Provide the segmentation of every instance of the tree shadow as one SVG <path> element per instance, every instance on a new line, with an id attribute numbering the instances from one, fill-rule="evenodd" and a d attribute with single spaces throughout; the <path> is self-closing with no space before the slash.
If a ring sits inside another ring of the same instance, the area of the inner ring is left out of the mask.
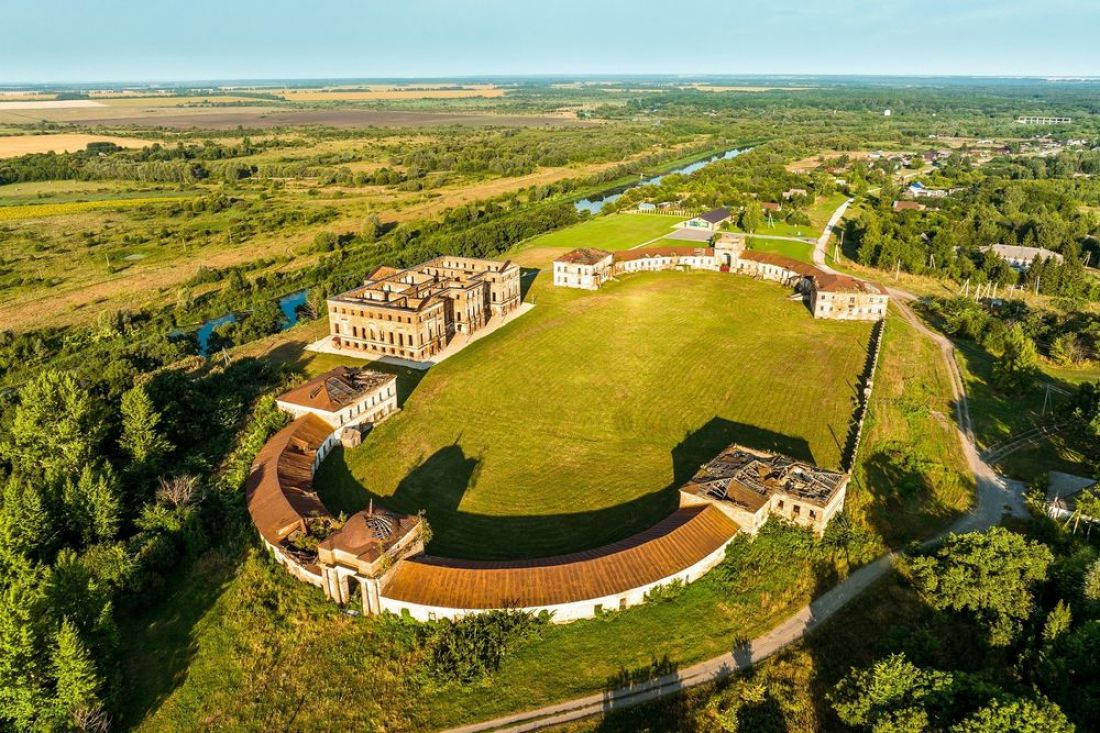
<path id="1" fill-rule="evenodd" d="M 736 443 L 751 448 L 784 454 L 796 459 L 814 463 L 814 458 L 808 442 L 803 438 L 786 435 L 769 430 L 715 416 L 698 428 L 688 433 L 672 451 L 674 480 L 672 488 L 677 488 L 691 478 L 702 465 L 716 456 L 729 445 Z"/>
<path id="2" fill-rule="evenodd" d="M 896 545 L 922 533 L 929 527 L 944 526 L 951 520 L 961 515 L 960 511 L 943 503 L 936 494 L 933 475 L 938 466 L 910 452 L 901 444 L 880 445 L 863 463 L 866 490 L 872 500 L 864 509 L 867 520 L 888 545 Z"/>
<path id="3" fill-rule="evenodd" d="M 349 515 L 367 507 L 371 501 L 398 512 L 411 514 L 424 511 L 433 531 L 433 553 L 455 558 L 485 560 L 530 559 L 595 549 L 642 532 L 670 516 L 679 507 L 679 487 L 694 475 L 698 468 L 734 442 L 754 448 L 781 452 L 799 459 L 813 461 L 807 441 L 717 417 L 687 434 L 671 452 L 673 479 L 667 486 L 613 506 L 577 512 L 539 515 L 499 515 L 464 511 L 461 507 L 464 496 L 477 485 L 483 458 L 465 454 L 460 437 L 427 457 L 419 457 L 391 495 L 374 494 L 353 474 L 342 449 L 336 448 L 323 464 L 314 485 L 330 511 Z M 480 538 L 492 538 L 491 542 L 481 542 Z"/>

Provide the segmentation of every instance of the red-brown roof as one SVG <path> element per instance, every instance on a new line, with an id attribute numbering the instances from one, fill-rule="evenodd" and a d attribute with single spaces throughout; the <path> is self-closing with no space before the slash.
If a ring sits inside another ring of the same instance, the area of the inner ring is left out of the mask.
<path id="1" fill-rule="evenodd" d="M 615 252 L 614 257 L 615 261 L 626 261 L 642 259 L 650 257 L 706 256 L 713 256 L 714 248 L 685 246 L 672 246 L 670 247 L 661 247 L 639 248 Z"/>
<path id="2" fill-rule="evenodd" d="M 814 265 L 781 255 L 772 253 L 752 250 L 747 250 L 740 255 L 742 259 L 778 266 L 808 277 L 816 277 L 825 273 Z"/>
<path id="3" fill-rule="evenodd" d="M 846 275 L 827 273 L 823 273 L 814 278 L 816 287 L 819 291 L 830 292 L 872 293 L 886 295 L 888 291 L 880 284 L 851 277 Z"/>
<path id="4" fill-rule="evenodd" d="M 354 557 L 360 562 L 370 565 L 379 559 L 384 552 L 396 544 L 418 526 L 421 520 L 418 516 L 404 515 L 373 507 L 368 511 L 360 511 L 351 516 L 342 527 L 320 542 L 318 546 L 319 555 L 323 563 L 334 564 L 338 562 L 333 553 L 338 552 L 346 553 Z"/>
<path id="5" fill-rule="evenodd" d="M 278 401 L 300 406 L 331 412 L 337 412 L 344 407 L 355 402 L 364 394 L 375 391 L 388 383 L 397 380 L 395 375 L 359 368 L 340 366 L 318 376 L 279 396 Z"/>
<path id="6" fill-rule="evenodd" d="M 737 532 L 739 526 L 715 507 L 708 505 L 683 508 L 648 530 L 625 540 L 590 551 L 528 561 L 478 562 L 424 556 L 405 560 L 397 565 L 384 593 L 387 598 L 425 606 L 471 609 L 540 607 L 606 597 L 660 581 L 692 566 L 720 548 Z"/>
<path id="7" fill-rule="evenodd" d="M 579 248 L 573 250 L 558 257 L 555 261 L 573 264 L 589 265 L 593 265 L 610 256 L 610 252 L 594 248 Z"/>
<path id="8" fill-rule="evenodd" d="M 327 517 L 331 516 L 312 488 L 312 464 L 317 450 L 332 432 L 332 427 L 319 417 L 309 414 L 295 420 L 269 440 L 255 457 L 246 484 L 246 502 L 254 524 L 262 536 L 273 544 L 278 544 L 294 532 L 305 530 L 305 520 L 312 517 Z"/>

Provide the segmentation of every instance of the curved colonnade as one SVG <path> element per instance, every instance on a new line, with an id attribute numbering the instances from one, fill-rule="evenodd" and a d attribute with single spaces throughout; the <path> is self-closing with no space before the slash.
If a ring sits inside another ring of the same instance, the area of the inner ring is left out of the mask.
<path id="1" fill-rule="evenodd" d="M 626 539 L 588 551 L 525 561 L 469 561 L 424 555 L 420 519 L 374 509 L 354 515 L 344 526 L 316 543 L 316 553 L 303 541 L 317 525 L 334 521 L 312 487 L 313 473 L 339 439 L 339 432 L 313 414 L 297 418 L 271 438 L 255 459 L 246 485 L 248 509 L 265 545 L 293 577 L 321 588 L 331 598 L 343 604 L 353 601 L 356 582 L 363 613 L 406 613 L 419 620 L 455 618 L 485 610 L 509 608 L 551 613 L 555 622 L 567 622 L 642 603 L 650 589 L 675 581 L 691 583 L 723 560 L 726 547 L 738 531 L 738 524 L 712 505 L 685 505 L 650 529 Z M 379 516 L 389 524 L 373 534 L 363 529 Z M 373 543 L 370 553 L 359 552 Z"/>

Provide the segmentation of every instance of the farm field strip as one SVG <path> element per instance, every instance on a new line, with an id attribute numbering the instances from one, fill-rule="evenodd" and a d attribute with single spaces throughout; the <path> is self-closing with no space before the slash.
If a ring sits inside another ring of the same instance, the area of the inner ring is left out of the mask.
<path id="1" fill-rule="evenodd" d="M 137 198 L 117 198 L 97 200 L 54 203 L 28 204 L 9 206 L 0 206 L 0 221 L 32 220 L 44 218 L 77 214 L 100 210 L 120 210 L 139 207 L 143 205 L 191 197 L 184 195 Z"/>

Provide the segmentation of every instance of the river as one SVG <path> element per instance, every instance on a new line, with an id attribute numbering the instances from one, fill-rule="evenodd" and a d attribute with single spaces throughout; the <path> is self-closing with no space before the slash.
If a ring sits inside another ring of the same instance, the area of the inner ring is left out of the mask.
<path id="1" fill-rule="evenodd" d="M 307 291 L 303 289 L 283 297 L 279 301 L 279 305 L 284 317 L 284 322 L 280 330 L 287 330 L 298 322 L 298 308 L 306 303 Z M 196 334 L 200 354 L 206 357 L 210 336 L 217 327 L 227 323 L 234 323 L 237 319 L 235 313 L 229 313 L 207 321 L 200 326 Z"/>
<path id="2" fill-rule="evenodd" d="M 746 149 L 732 149 L 721 153 L 710 156 L 656 176 L 641 180 L 639 183 L 616 187 L 584 199 L 575 202 L 575 206 L 578 212 L 586 211 L 593 215 L 599 213 L 606 204 L 612 203 L 620 198 L 625 192 L 641 186 L 659 184 L 665 176 L 676 173 L 686 175 L 693 173 L 716 161 L 731 159 L 743 153 Z"/>

